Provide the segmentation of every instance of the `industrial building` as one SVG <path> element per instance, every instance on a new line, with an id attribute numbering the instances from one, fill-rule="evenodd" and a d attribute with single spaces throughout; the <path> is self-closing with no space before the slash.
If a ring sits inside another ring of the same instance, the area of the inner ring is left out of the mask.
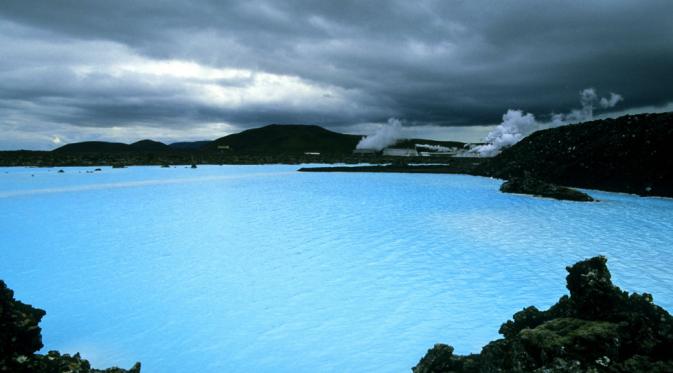
<path id="1" fill-rule="evenodd" d="M 416 149 L 400 148 L 385 148 L 382 154 L 385 156 L 390 156 L 411 157 L 416 157 L 420 155 Z"/>

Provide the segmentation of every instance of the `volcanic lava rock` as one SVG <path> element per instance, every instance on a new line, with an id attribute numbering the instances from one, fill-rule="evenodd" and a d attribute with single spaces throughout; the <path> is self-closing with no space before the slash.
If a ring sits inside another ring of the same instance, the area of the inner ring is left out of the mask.
<path id="1" fill-rule="evenodd" d="M 571 296 L 564 296 L 548 310 L 541 311 L 534 307 L 528 307 L 513 315 L 513 319 L 503 324 L 499 331 L 505 337 L 486 344 L 481 353 L 467 356 L 454 355 L 452 346 L 437 343 L 412 370 L 417 373 L 462 372 L 673 372 L 673 317 L 665 310 L 653 304 L 651 294 L 628 294 L 612 284 L 605 257 L 599 256 L 578 263 L 568 268 L 567 285 Z"/>
<path id="2" fill-rule="evenodd" d="M 56 351 L 49 351 L 47 355 L 34 354 L 43 347 L 41 336 L 41 330 L 38 324 L 46 312 L 14 299 L 14 292 L 7 287 L 4 281 L 0 280 L 0 372 L 8 372 L 21 373 L 25 372 L 46 373 L 71 372 L 86 373 L 140 373 L 140 363 L 136 363 L 130 370 L 126 370 L 118 368 L 111 368 L 103 370 L 92 369 L 88 361 L 81 358 L 79 354 L 72 356 L 66 354 L 62 355 Z"/>
<path id="3" fill-rule="evenodd" d="M 6 358 L 17 357 L 23 355 L 28 355 L 42 348 L 41 334 L 41 330 L 38 324 L 46 312 L 43 310 L 35 308 L 14 299 L 13 291 L 6 286 L 4 282 L 0 280 L 0 372 L 7 364 Z"/>
<path id="4" fill-rule="evenodd" d="M 509 179 L 515 176 L 522 176 L 527 172 L 538 179 L 566 186 L 630 193 L 647 196 L 658 196 L 673 197 L 673 116 L 673 112 L 666 113 L 629 115 L 613 119 L 605 119 L 547 129 L 535 132 L 478 167 L 476 174 L 504 179 Z"/>
<path id="5" fill-rule="evenodd" d="M 417 366 L 412 369 L 416 373 L 427 373 L 450 372 L 467 372 L 478 371 L 478 367 L 476 358 L 479 355 L 459 356 L 453 356 L 454 347 L 441 343 L 435 345 L 421 360 Z"/>
<path id="6" fill-rule="evenodd" d="M 510 193 L 527 194 L 536 196 L 552 198 L 560 200 L 565 200 L 585 202 L 590 202 L 595 200 L 587 194 L 570 188 L 559 186 L 536 179 L 527 175 L 522 177 L 514 177 L 502 184 L 499 191 L 506 193 Z"/>
<path id="7" fill-rule="evenodd" d="M 94 373 L 139 373 L 141 368 L 140 363 L 136 363 L 131 369 L 127 370 L 115 367 L 102 370 L 91 368 L 90 363 L 84 359 L 77 353 L 72 356 L 65 354 L 61 355 L 58 351 L 50 351 L 45 355 L 34 355 L 31 357 L 26 357 L 18 360 L 23 361 L 20 363 L 22 370 L 12 370 L 18 372 L 39 372 L 50 373 L 71 372 Z"/>

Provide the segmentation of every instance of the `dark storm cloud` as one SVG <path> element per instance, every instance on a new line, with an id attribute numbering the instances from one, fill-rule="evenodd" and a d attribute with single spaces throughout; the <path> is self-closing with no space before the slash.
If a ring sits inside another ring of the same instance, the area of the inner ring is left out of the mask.
<path id="1" fill-rule="evenodd" d="M 266 1 L 219 1 L 184 2 L 180 1 L 71 1 L 47 2 L 3 1 L 0 7 L 0 45 L 4 55 L 0 62 L 0 115 L 11 113 L 12 121 L 38 120 L 84 126 L 137 125 L 182 128 L 201 122 L 225 122 L 244 127 L 273 122 L 311 122 L 335 127 L 371 122 L 383 122 L 394 115 L 416 125 L 479 125 L 496 123 L 507 108 L 520 108 L 542 117 L 552 112 L 564 112 L 576 105 L 579 90 L 594 86 L 600 93 L 617 92 L 626 97 L 619 110 L 673 102 L 673 27 L 673 4 L 669 1 L 504 1 L 343 1 Z M 271 78 L 256 83 L 253 77 L 239 74 L 232 77 L 154 76 L 146 70 L 120 72 L 114 67 L 172 60 L 191 62 L 207 69 L 234 69 L 300 79 L 277 83 Z M 298 99 L 265 100 L 275 86 L 279 90 L 296 89 L 306 94 Z M 226 87 L 224 99 L 203 100 L 204 92 L 212 92 L 212 84 Z M 235 87 L 249 89 L 240 102 L 230 97 Z M 77 71 L 81 64 L 93 71 Z"/>

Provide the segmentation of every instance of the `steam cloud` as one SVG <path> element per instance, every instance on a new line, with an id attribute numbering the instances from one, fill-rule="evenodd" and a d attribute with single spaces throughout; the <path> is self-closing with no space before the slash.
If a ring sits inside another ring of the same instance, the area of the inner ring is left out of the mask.
<path id="1" fill-rule="evenodd" d="M 601 98 L 600 103 L 601 108 L 605 108 L 603 109 L 610 108 L 616 106 L 616 104 L 623 100 L 623 98 L 620 94 L 611 93 L 609 99 L 603 98 Z"/>
<path id="2" fill-rule="evenodd" d="M 371 149 L 379 151 L 387 147 L 395 144 L 401 137 L 401 120 L 394 118 L 390 118 L 387 125 L 383 126 L 373 134 L 362 138 L 355 148 L 358 149 Z"/>
<path id="3" fill-rule="evenodd" d="M 511 146 L 519 141 L 527 134 L 534 132 L 538 124 L 533 114 L 529 113 L 525 114 L 520 110 L 513 110 L 509 109 L 503 116 L 502 123 L 488 134 L 485 140 L 486 144 L 477 146 L 471 149 L 469 153 L 475 153 L 481 156 L 493 156 L 497 154 L 504 148 Z"/>
<path id="4" fill-rule="evenodd" d="M 574 109 L 567 113 L 552 114 L 550 122 L 538 122 L 532 113 L 524 114 L 523 110 L 509 110 L 503 115 L 502 122 L 486 136 L 484 145 L 479 145 L 472 148 L 468 151 L 468 155 L 476 155 L 484 157 L 494 156 L 501 152 L 503 149 L 513 145 L 528 135 L 538 130 L 591 120 L 593 117 L 595 108 L 607 109 L 615 106 L 624 99 L 621 95 L 611 92 L 609 98 L 599 98 L 594 88 L 588 88 L 580 91 L 580 97 L 581 109 Z"/>

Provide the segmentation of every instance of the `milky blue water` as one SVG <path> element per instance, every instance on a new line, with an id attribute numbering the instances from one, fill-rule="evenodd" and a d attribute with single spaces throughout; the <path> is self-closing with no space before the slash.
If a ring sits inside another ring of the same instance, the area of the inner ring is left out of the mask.
<path id="1" fill-rule="evenodd" d="M 459 353 L 476 352 L 497 334 L 499 325 L 524 306 L 548 307 L 565 293 L 565 266 L 597 254 L 607 255 L 614 282 L 626 290 L 652 293 L 657 304 L 673 311 L 673 200 L 593 192 L 602 202 L 586 204 L 501 194 L 498 180 L 458 175 L 297 173 L 297 166 L 202 166 L 195 170 L 184 168 L 135 167 L 86 173 L 94 168 L 66 168 L 63 174 L 54 169 L 0 168 L 0 275 L 22 300 L 48 311 L 42 323 L 45 348 L 81 354 L 99 367 L 143 362 L 143 372 L 406 372 L 435 342 L 451 343 Z"/>

